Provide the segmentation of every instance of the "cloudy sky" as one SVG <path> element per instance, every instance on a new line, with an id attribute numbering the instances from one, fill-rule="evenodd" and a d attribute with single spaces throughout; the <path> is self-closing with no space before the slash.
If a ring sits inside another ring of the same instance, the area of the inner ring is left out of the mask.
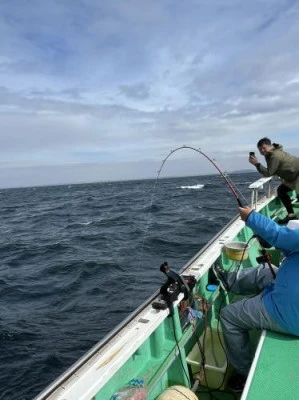
<path id="1" fill-rule="evenodd" d="M 0 125 L 0 187 L 155 177 L 161 163 L 170 151 L 181 145 L 188 145 L 200 148 L 217 161 L 220 167 L 226 170 L 252 168 L 247 160 L 248 151 L 253 150 L 258 139 L 267 135 L 274 141 L 282 143 L 288 151 L 299 154 L 299 45 L 299 6 L 296 0 L 253 0 L 249 2 L 230 0 L 1 0 L 0 5 Z M 165 167 L 164 176 L 214 172 L 213 167 L 193 151 L 184 150 L 176 153 Z"/>

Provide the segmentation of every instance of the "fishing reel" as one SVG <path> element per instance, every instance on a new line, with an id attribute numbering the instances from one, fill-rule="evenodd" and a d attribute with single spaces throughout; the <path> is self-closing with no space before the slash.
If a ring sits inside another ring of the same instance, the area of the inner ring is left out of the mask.
<path id="1" fill-rule="evenodd" d="M 165 309 L 168 307 L 170 311 L 170 315 L 173 315 L 173 302 L 177 300 L 180 293 L 184 294 L 183 300 L 187 300 L 190 296 L 192 290 L 196 283 L 195 277 L 191 275 L 185 278 L 184 278 L 174 271 L 168 268 L 168 263 L 164 262 L 160 267 L 160 271 L 164 273 L 167 277 L 167 281 L 161 286 L 160 291 L 160 299 L 152 303 L 152 307 L 155 309 Z"/>
<path id="2" fill-rule="evenodd" d="M 273 279 L 277 278 L 276 277 L 276 274 L 271 264 L 271 255 L 265 250 L 266 248 L 268 249 L 272 247 L 272 245 L 270 244 L 260 236 L 256 234 L 254 236 L 258 241 L 261 247 L 262 247 L 261 251 L 262 255 L 257 257 L 256 256 L 256 261 L 260 264 L 267 264 L 271 272 Z"/>
<path id="3" fill-rule="evenodd" d="M 266 253 L 260 256 L 256 257 L 256 261 L 260 264 L 268 263 L 271 262 L 271 257 L 269 253 Z"/>

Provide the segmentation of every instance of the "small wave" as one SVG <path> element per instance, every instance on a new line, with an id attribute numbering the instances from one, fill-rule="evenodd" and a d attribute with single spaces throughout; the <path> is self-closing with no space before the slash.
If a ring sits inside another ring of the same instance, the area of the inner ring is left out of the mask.
<path id="1" fill-rule="evenodd" d="M 13 333 L 7 332 L 3 332 L 3 330 L 0 334 L 0 339 L 10 340 L 14 339 L 14 337 Z"/>
<path id="2" fill-rule="evenodd" d="M 66 246 L 62 243 L 60 241 L 56 241 L 56 242 L 48 244 L 49 245 L 45 246 L 46 251 L 48 247 L 48 249 L 58 249 L 60 248 L 66 247 L 68 246 Z"/>
<path id="3" fill-rule="evenodd" d="M 66 229 L 70 228 L 74 228 L 82 226 L 87 226 L 93 224 L 93 221 L 88 221 L 86 222 L 74 222 L 69 224 L 65 227 Z"/>
<path id="4" fill-rule="evenodd" d="M 146 212 L 150 211 L 152 213 L 158 212 L 163 209 L 163 207 L 155 204 L 153 204 L 149 206 L 147 205 L 143 207 L 143 211 L 147 211 Z"/>
<path id="5" fill-rule="evenodd" d="M 87 221 L 85 222 L 75 222 L 71 224 L 67 225 L 70 226 L 75 226 L 79 225 L 83 226 L 81 225 L 85 226 L 89 225 L 93 223 L 93 221 Z"/>
<path id="6" fill-rule="evenodd" d="M 181 189 L 201 189 L 206 185 L 202 184 L 196 184 L 198 185 L 184 186 L 180 186 Z"/>

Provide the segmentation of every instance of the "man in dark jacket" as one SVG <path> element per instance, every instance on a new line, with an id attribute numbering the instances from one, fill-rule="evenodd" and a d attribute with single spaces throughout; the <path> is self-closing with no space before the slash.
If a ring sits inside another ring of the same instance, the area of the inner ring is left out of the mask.
<path id="1" fill-rule="evenodd" d="M 284 182 L 277 188 L 277 193 L 288 213 L 287 217 L 276 222 L 284 224 L 293 219 L 297 219 L 291 200 L 288 194 L 291 190 L 296 190 L 298 200 L 299 202 L 299 158 L 291 155 L 283 150 L 281 145 L 274 143 L 272 144 L 270 139 L 266 138 L 261 138 L 257 144 L 259 151 L 265 158 L 267 167 L 264 167 L 255 156 L 249 156 L 249 162 L 255 166 L 260 174 L 266 177 L 275 175 L 281 178 Z"/>

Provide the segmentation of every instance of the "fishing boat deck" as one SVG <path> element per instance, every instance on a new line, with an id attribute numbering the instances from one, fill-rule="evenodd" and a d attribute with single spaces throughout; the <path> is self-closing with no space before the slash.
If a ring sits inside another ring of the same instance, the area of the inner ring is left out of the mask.
<path id="1" fill-rule="evenodd" d="M 244 400 L 269 399 L 273 400 L 280 399 L 290 400 L 296 398 L 299 392 L 299 364 L 297 361 L 299 358 L 299 338 L 274 332 L 267 331 L 263 331 L 250 374 L 241 399 Z"/>
<path id="2" fill-rule="evenodd" d="M 169 318 L 169 308 L 153 307 L 153 302 L 158 304 L 159 296 L 158 291 L 121 324 L 104 340 L 96 345 L 59 378 L 39 395 L 35 400 L 91 400 L 107 400 L 121 389 L 133 378 L 141 378 L 145 380 L 148 392 L 148 400 L 154 400 L 167 388 L 178 384 L 191 388 L 193 371 L 187 358 L 199 337 L 203 334 L 204 320 L 199 321 L 196 331 L 187 321 L 184 314 L 180 315 L 178 305 L 184 297 L 181 292 L 173 304 L 173 317 Z M 234 394 L 227 386 L 223 392 L 200 386 L 196 393 L 200 400 L 239 400 L 278 399 L 292 399 L 299 391 L 299 364 L 292 360 L 299 358 L 299 338 L 263 331 L 257 349 L 255 357 L 243 394 Z M 221 307 L 229 302 L 236 300 L 233 296 L 226 296 L 220 287 L 213 291 L 206 290 L 209 283 L 211 266 L 218 261 L 226 270 L 234 270 L 238 265 L 239 259 L 229 259 L 223 249 L 224 243 L 233 240 L 248 242 L 252 236 L 252 232 L 239 217 L 238 215 L 225 227 L 183 267 L 182 276 L 192 276 L 198 281 L 194 293 L 199 295 L 197 302 L 200 311 L 203 299 L 210 304 L 208 320 L 211 329 L 216 329 Z M 285 217 L 285 211 L 276 197 L 268 190 L 268 195 L 258 200 L 258 192 L 265 183 L 270 183 L 269 179 L 264 178 L 254 183 L 252 201 L 252 208 L 275 220 Z M 260 247 L 256 240 L 251 242 L 250 252 L 247 259 L 242 260 L 241 267 L 245 268 L 257 266 L 256 258 L 260 253 Z M 280 253 L 273 248 L 268 250 L 272 257 L 272 263 L 279 265 Z M 253 337 L 252 343 L 255 350 L 258 339 Z M 217 380 L 223 377 L 223 372 L 220 367 Z M 294 206 L 299 214 L 299 203 Z M 229 377 L 229 372 L 225 379 Z"/>
<path id="3" fill-rule="evenodd" d="M 212 390 L 212 394 L 215 399 L 224 400 L 240 399 L 241 400 L 279 400 L 283 399 L 288 400 L 293 400 L 298 398 L 296 393 L 299 393 L 299 364 L 297 361 L 299 358 L 299 338 L 292 336 L 264 330 L 262 333 L 255 357 L 246 385 L 242 394 L 230 392 L 228 388 L 224 392 Z M 207 389 L 200 387 L 196 393 L 200 400 L 207 400 L 212 398 Z"/>

